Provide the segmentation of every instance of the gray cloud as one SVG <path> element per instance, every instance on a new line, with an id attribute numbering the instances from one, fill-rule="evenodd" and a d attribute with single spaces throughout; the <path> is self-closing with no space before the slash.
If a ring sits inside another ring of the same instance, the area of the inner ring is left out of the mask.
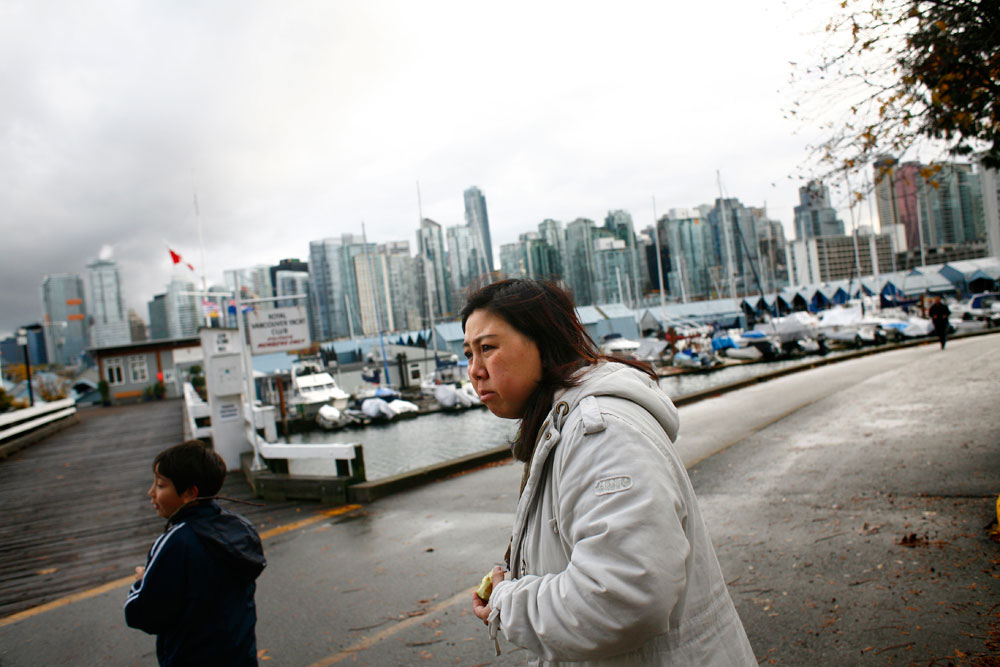
<path id="1" fill-rule="evenodd" d="M 544 219 L 602 218 L 609 208 L 628 208 L 640 227 L 652 222 L 652 195 L 660 212 L 709 202 L 717 196 L 716 169 L 720 169 L 729 195 L 768 209 L 789 226 L 798 183 L 787 178 L 804 157 L 804 143 L 781 118 L 779 90 L 787 76 L 786 66 L 810 44 L 800 33 L 823 20 L 788 14 L 782 3 L 727 3 L 723 8 L 673 7 L 667 3 L 569 4 L 478 6 L 455 2 L 131 2 L 107 0 L 34 2 L 7 1 L 0 8 L 0 219 L 4 255 L 0 334 L 40 317 L 40 282 L 45 273 L 78 272 L 108 243 L 122 268 L 127 300 L 145 318 L 145 303 L 174 276 L 167 244 L 202 270 L 199 221 L 209 282 L 219 282 L 224 270 L 307 255 L 309 240 L 359 231 L 363 219 L 371 240 L 407 239 L 414 243 L 417 214 L 416 182 L 420 180 L 424 214 L 446 225 L 463 223 L 462 190 L 475 183 L 486 193 L 496 246 L 511 241 Z M 200 219 L 194 213 L 194 191 L 200 199 Z"/>

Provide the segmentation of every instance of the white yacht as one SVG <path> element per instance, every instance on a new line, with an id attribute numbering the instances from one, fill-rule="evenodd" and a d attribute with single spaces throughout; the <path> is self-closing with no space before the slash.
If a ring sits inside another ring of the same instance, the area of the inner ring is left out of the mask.
<path id="1" fill-rule="evenodd" d="M 638 359 L 637 355 L 640 348 L 640 342 L 624 338 L 621 334 L 608 334 L 604 338 L 600 348 L 602 354 L 609 356 L 633 360 Z"/>
<path id="2" fill-rule="evenodd" d="M 303 419 L 314 419 L 322 406 L 329 405 L 339 410 L 346 409 L 350 395 L 338 387 L 334 379 L 324 368 L 321 361 L 317 359 L 306 358 L 293 361 L 290 370 L 290 385 L 291 395 L 287 398 L 288 407 Z"/>

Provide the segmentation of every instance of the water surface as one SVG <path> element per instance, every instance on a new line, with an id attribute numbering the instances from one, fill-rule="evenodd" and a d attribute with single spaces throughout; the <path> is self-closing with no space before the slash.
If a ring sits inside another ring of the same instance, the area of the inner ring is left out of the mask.
<path id="1" fill-rule="evenodd" d="M 314 431 L 292 435 L 292 442 L 330 443 L 359 442 L 363 445 L 367 479 L 374 480 L 491 449 L 509 442 L 516 432 L 517 421 L 497 418 L 483 407 L 464 411 L 435 413 L 388 424 L 334 432 Z M 686 374 L 662 378 L 659 385 L 673 398 L 752 377 L 775 370 L 807 363 L 817 357 L 732 366 L 701 374 Z M 335 466 L 315 460 L 300 461 L 291 472 L 302 474 L 335 474 Z"/>

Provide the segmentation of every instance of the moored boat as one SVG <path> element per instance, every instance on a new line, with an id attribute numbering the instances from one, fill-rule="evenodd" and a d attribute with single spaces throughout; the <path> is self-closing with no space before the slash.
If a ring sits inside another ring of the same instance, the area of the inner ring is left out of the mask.
<path id="1" fill-rule="evenodd" d="M 302 419 L 314 419 L 324 405 L 329 405 L 339 410 L 346 409 L 350 396 L 336 385 L 336 381 L 324 368 L 320 359 L 302 358 L 292 362 L 290 370 L 290 395 L 287 399 L 287 405 Z"/>

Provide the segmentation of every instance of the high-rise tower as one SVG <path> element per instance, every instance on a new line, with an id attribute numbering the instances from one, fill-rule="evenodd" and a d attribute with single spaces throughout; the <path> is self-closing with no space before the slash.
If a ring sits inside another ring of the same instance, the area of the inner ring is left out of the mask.
<path id="1" fill-rule="evenodd" d="M 423 295 L 421 315 L 426 318 L 429 314 L 428 308 L 432 308 L 434 319 L 450 313 L 450 297 L 451 287 L 448 279 L 449 271 L 445 254 L 445 245 L 441 227 L 438 223 L 428 218 L 423 218 L 418 233 L 418 267 L 419 275 L 417 287 L 418 293 Z"/>
<path id="2" fill-rule="evenodd" d="M 117 345 L 128 345 L 131 341 L 131 335 L 125 307 L 118 263 L 111 259 L 97 259 L 88 264 L 87 282 L 89 283 L 89 314 L 92 319 L 91 337 L 93 346 L 98 347 Z"/>
<path id="3" fill-rule="evenodd" d="M 465 213 L 466 222 L 472 232 L 474 245 L 479 251 L 481 259 L 480 273 L 493 272 L 494 268 L 492 245 L 485 197 L 478 187 L 473 186 L 464 191 Z"/>
<path id="4" fill-rule="evenodd" d="M 78 274 L 54 274 L 44 276 L 42 283 L 42 296 L 47 354 L 50 362 L 65 365 L 73 365 L 88 346 L 88 330 L 84 300 L 84 282 Z"/>
<path id="5" fill-rule="evenodd" d="M 837 211 L 831 206 L 828 186 L 824 186 L 821 181 L 809 181 L 806 186 L 799 188 L 800 204 L 794 208 L 795 220 L 796 238 L 800 240 L 820 236 L 828 236 L 841 235 L 845 234 L 844 223 L 837 216 Z"/>
<path id="6" fill-rule="evenodd" d="M 883 155 L 878 157 L 873 166 L 875 189 L 875 195 L 880 229 L 885 230 L 891 229 L 891 226 L 899 223 L 899 216 L 896 209 L 896 198 L 894 184 L 896 165 L 895 159 L 887 155 Z"/>
<path id="7" fill-rule="evenodd" d="M 456 313 L 464 306 L 466 289 L 483 270 L 476 265 L 482 263 L 478 261 L 478 253 L 473 238 L 472 230 L 466 225 L 454 225 L 446 229 L 448 267 L 451 281 L 451 310 Z"/>

